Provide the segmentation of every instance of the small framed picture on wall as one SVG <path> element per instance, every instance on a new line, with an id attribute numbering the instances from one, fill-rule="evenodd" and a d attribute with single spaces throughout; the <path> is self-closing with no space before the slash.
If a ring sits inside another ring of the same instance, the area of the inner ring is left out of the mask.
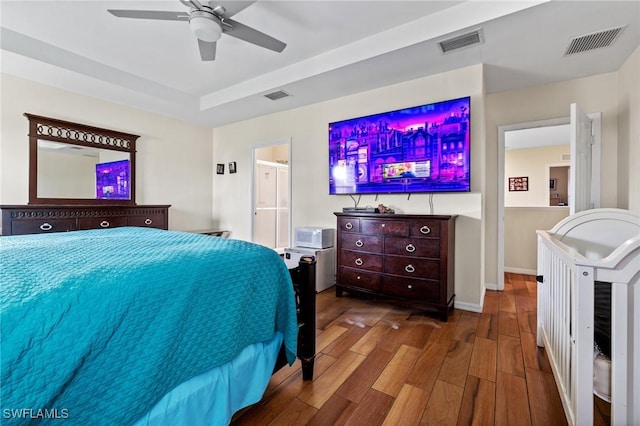
<path id="1" fill-rule="evenodd" d="M 509 191 L 528 191 L 528 177 L 510 177 L 509 180 Z"/>
<path id="2" fill-rule="evenodd" d="M 233 162 L 229 162 L 229 174 L 236 173 L 236 163 L 235 161 Z"/>
<path id="3" fill-rule="evenodd" d="M 219 163 L 217 164 L 216 173 L 219 174 L 224 174 L 224 171 L 225 165 L 221 163 Z"/>

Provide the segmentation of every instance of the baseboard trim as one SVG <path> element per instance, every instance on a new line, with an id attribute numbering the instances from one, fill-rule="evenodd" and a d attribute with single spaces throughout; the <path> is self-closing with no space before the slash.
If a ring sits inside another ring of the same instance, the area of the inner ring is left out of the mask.
<path id="1" fill-rule="evenodd" d="M 508 273 L 514 273 L 528 275 L 533 275 L 533 276 L 537 275 L 537 271 L 535 270 L 520 268 L 514 268 L 506 267 L 505 266 L 504 271 Z"/>
<path id="2" fill-rule="evenodd" d="M 462 302 L 457 302 L 457 300 L 454 304 L 455 309 L 458 309 L 472 312 L 481 313 L 482 311 L 482 305 L 468 303 Z M 484 299 L 484 297 L 481 298 Z"/>
<path id="3" fill-rule="evenodd" d="M 493 290 L 498 291 L 498 286 L 497 284 L 489 283 L 485 283 L 485 288 L 488 290 Z"/>

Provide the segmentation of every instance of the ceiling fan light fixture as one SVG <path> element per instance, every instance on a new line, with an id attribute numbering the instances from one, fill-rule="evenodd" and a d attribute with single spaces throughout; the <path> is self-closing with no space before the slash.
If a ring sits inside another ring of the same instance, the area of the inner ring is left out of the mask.
<path id="1" fill-rule="evenodd" d="M 190 27 L 193 34 L 200 40 L 208 42 L 214 42 L 219 40 L 222 34 L 222 29 L 219 23 L 217 22 L 211 17 L 201 14 L 192 14 L 189 21 Z"/>

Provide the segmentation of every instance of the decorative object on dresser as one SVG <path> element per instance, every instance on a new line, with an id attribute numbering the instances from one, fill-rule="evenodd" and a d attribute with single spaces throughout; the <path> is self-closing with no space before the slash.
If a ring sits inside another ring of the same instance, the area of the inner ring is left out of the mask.
<path id="1" fill-rule="evenodd" d="M 24 113 L 29 122 L 29 205 L 1 205 L 2 214 L 2 235 L 15 235 L 60 232 L 128 226 L 135 226 L 168 229 L 168 210 L 171 205 L 136 205 L 135 200 L 136 141 L 139 136 L 122 132 Z"/>
<path id="2" fill-rule="evenodd" d="M 336 296 L 341 297 L 343 290 L 396 299 L 424 309 L 436 309 L 442 321 L 447 321 L 449 311 L 453 306 L 455 296 L 454 289 L 455 215 L 417 215 L 397 214 L 391 215 L 364 213 L 334 213 L 337 217 L 337 266 Z"/>

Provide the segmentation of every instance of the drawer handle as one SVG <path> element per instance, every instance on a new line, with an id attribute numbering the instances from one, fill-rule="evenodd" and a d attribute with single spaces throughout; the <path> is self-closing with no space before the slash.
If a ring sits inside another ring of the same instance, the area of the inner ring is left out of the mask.
<path id="1" fill-rule="evenodd" d="M 357 276 L 357 280 L 361 280 L 361 276 Z"/>
<path id="2" fill-rule="evenodd" d="M 384 223 L 380 225 L 382 226 L 380 227 L 385 228 L 386 224 L 385 225 Z"/>
<path id="3" fill-rule="evenodd" d="M 410 264 L 406 266 L 405 269 L 406 272 L 411 273 L 415 272 L 415 267 L 412 265 Z"/>
<path id="4" fill-rule="evenodd" d="M 427 226 L 425 225 L 420 228 L 420 232 L 425 235 L 430 233 L 431 231 L 431 229 Z"/>
<path id="5" fill-rule="evenodd" d="M 413 253 L 414 251 L 415 253 L 416 247 L 412 244 L 408 244 L 405 248 L 407 252 Z"/>
<path id="6" fill-rule="evenodd" d="M 412 285 L 407 285 L 408 290 L 409 289 L 412 289 L 413 288 Z"/>
<path id="7" fill-rule="evenodd" d="M 110 223 L 107 221 L 102 221 L 100 224 L 100 225 L 102 228 L 106 228 L 110 226 Z"/>
<path id="8" fill-rule="evenodd" d="M 353 224 L 349 222 L 348 221 L 345 225 L 345 227 L 347 230 L 351 230 L 353 228 Z"/>
<path id="9" fill-rule="evenodd" d="M 147 218 L 146 220 L 145 218 L 144 224 L 149 225 L 150 225 L 154 222 L 151 219 Z"/>
<path id="10" fill-rule="evenodd" d="M 361 240 L 357 240 L 355 243 L 356 246 L 358 247 L 362 247 L 364 244 Z"/>
<path id="11" fill-rule="evenodd" d="M 52 229 L 54 227 L 51 224 L 47 223 L 42 223 L 44 224 L 40 225 L 40 229 L 44 231 L 48 231 Z"/>
<path id="12" fill-rule="evenodd" d="M 362 266 L 364 262 L 363 261 L 361 258 L 357 258 L 355 261 L 355 264 L 359 266 Z"/>

